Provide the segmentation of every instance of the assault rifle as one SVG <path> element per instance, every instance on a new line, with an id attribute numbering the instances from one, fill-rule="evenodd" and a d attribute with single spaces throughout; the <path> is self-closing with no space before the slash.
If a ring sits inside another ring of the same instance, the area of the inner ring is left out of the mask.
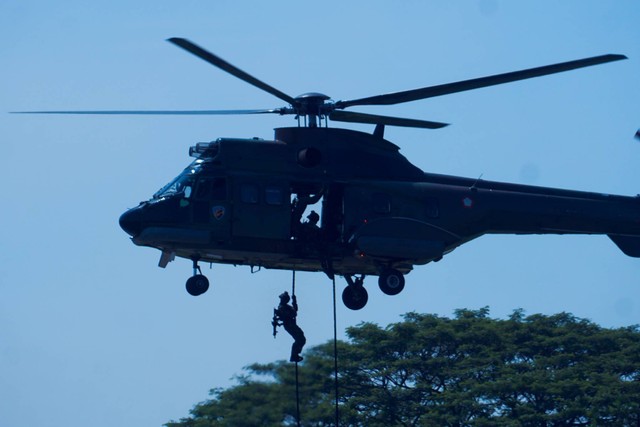
<path id="1" fill-rule="evenodd" d="M 273 336 L 275 340 L 277 333 L 277 327 L 281 325 L 282 324 L 278 321 L 279 319 L 277 312 L 277 309 L 274 308 L 274 315 L 271 323 L 273 327 Z"/>

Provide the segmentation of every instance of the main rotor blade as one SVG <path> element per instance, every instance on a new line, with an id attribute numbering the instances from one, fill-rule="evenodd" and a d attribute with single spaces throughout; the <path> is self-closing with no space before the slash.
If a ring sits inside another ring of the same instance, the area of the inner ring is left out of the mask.
<path id="1" fill-rule="evenodd" d="M 82 115 L 231 115 L 254 114 L 264 114 L 273 113 L 282 114 L 282 109 L 266 109 L 262 110 L 118 110 L 68 111 L 28 111 L 10 112 L 13 114 L 59 114 Z"/>
<path id="2" fill-rule="evenodd" d="M 341 111 L 334 111 L 329 114 L 329 118 L 334 121 L 374 124 L 381 124 L 393 126 L 406 127 L 433 129 L 438 129 L 449 125 L 446 123 L 394 117 L 353 112 Z"/>
<path id="3" fill-rule="evenodd" d="M 217 67 L 250 84 L 271 94 L 292 105 L 297 105 L 294 98 L 263 82 L 236 67 L 215 55 L 196 45 L 188 40 L 181 38 L 171 38 L 167 40 Z"/>
<path id="4" fill-rule="evenodd" d="M 381 95 L 345 101 L 336 102 L 336 108 L 344 108 L 357 105 L 391 105 L 470 90 L 532 78 L 610 62 L 628 58 L 623 55 L 609 54 L 604 55 L 523 70 L 462 81 Z"/>

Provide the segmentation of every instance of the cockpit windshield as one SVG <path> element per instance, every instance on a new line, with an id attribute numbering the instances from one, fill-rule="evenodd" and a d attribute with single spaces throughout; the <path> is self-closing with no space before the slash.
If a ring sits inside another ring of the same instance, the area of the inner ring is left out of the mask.
<path id="1" fill-rule="evenodd" d="M 151 197 L 154 199 L 158 199 L 175 196 L 176 195 L 182 195 L 187 198 L 190 198 L 197 174 L 201 171 L 200 161 L 196 160 L 177 177 L 159 190 Z"/>

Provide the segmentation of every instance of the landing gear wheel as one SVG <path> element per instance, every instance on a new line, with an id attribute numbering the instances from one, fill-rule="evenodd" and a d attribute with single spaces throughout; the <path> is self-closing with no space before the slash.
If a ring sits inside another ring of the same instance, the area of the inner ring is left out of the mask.
<path id="1" fill-rule="evenodd" d="M 368 302 L 368 293 L 366 289 L 361 285 L 348 285 L 344 290 L 342 294 L 342 298 L 344 305 L 348 308 L 352 310 L 359 310 L 363 308 Z"/>
<path id="2" fill-rule="evenodd" d="M 208 290 L 209 286 L 209 281 L 205 275 L 198 274 L 189 278 L 186 283 L 186 289 L 189 294 L 193 296 L 198 296 L 204 293 Z"/>
<path id="3" fill-rule="evenodd" d="M 399 271 L 394 269 L 386 269 L 380 274 L 378 282 L 381 291 L 387 295 L 397 295 L 404 289 L 405 281 L 403 274 Z"/>

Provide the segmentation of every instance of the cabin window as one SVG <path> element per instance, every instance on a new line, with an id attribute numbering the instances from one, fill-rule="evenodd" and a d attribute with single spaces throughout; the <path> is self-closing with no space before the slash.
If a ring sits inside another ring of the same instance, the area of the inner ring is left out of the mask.
<path id="1" fill-rule="evenodd" d="M 204 178 L 200 180 L 200 181 L 196 191 L 196 198 L 202 200 L 227 200 L 226 178 Z"/>
<path id="2" fill-rule="evenodd" d="M 284 204 L 284 192 L 282 188 L 277 186 L 265 186 L 265 200 L 266 204 L 279 206 Z"/>
<path id="3" fill-rule="evenodd" d="M 439 203 L 438 199 L 429 197 L 425 199 L 425 213 L 427 217 L 432 218 L 438 218 L 439 216 Z"/>
<path id="4" fill-rule="evenodd" d="M 211 195 L 211 200 L 227 200 L 227 190 L 226 179 L 222 178 L 217 178 L 212 182 Z"/>
<path id="5" fill-rule="evenodd" d="M 210 191 L 210 185 L 211 183 L 209 179 L 201 179 L 198 184 L 195 197 L 197 198 L 195 199 L 207 199 Z"/>
<path id="6" fill-rule="evenodd" d="M 257 204 L 259 201 L 259 190 L 257 185 L 253 184 L 242 184 L 240 188 L 241 192 L 240 197 L 243 203 L 253 204 Z"/>
<path id="7" fill-rule="evenodd" d="M 227 200 L 227 180 L 224 178 L 202 178 L 198 184 L 198 188 L 196 190 L 196 198 L 202 200 Z"/>
<path id="8" fill-rule="evenodd" d="M 389 214 L 391 211 L 391 199 L 389 195 L 384 193 L 374 193 L 372 196 L 373 212 L 380 214 Z"/>

